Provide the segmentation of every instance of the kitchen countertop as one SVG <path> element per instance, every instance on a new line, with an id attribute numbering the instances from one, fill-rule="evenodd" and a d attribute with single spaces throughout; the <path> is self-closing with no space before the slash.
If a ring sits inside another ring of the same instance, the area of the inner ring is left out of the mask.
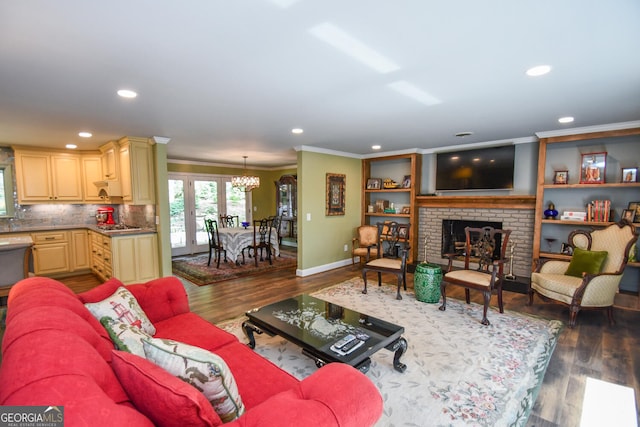
<path id="1" fill-rule="evenodd" d="M 106 236 L 115 237 L 126 235 L 149 234 L 155 234 L 157 229 L 148 228 L 144 228 L 129 230 L 113 230 L 107 232 L 95 225 L 80 224 L 82 225 L 67 225 L 45 226 L 17 227 L 12 230 L 4 230 L 0 231 L 0 234 L 20 234 L 37 232 L 41 232 L 63 230 L 70 230 L 85 229 L 100 233 L 101 234 Z"/>

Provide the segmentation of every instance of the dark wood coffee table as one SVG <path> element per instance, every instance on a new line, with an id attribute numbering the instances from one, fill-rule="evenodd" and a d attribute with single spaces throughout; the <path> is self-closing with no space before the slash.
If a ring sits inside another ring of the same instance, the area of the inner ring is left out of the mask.
<path id="1" fill-rule="evenodd" d="M 404 327 L 307 295 L 299 295 L 247 312 L 248 319 L 243 324 L 243 329 L 249 341 L 248 346 L 255 349 L 254 333 L 260 334 L 265 333 L 271 336 L 278 335 L 302 348 L 302 353 L 313 359 L 318 367 L 331 362 L 339 362 L 346 363 L 366 373 L 369 369 L 372 355 L 382 348 L 394 352 L 393 367 L 400 372 L 404 372 L 407 366 L 399 361 L 407 348 L 407 342 L 402 336 Z M 348 354 L 341 354 L 331 349 L 334 344 L 349 334 L 359 336 L 363 344 Z"/>

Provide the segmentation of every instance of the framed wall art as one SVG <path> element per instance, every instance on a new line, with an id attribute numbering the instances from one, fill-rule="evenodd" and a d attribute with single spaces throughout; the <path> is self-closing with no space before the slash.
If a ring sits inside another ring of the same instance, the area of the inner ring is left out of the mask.
<path id="1" fill-rule="evenodd" d="M 342 174 L 338 174 L 326 173 L 326 216 L 345 215 L 345 195 L 346 175 Z"/>
<path id="2" fill-rule="evenodd" d="M 637 181 L 638 172 L 638 168 L 622 168 L 622 183 L 636 183 Z"/>
<path id="3" fill-rule="evenodd" d="M 606 160 L 607 152 L 598 152 L 596 153 L 587 153 L 581 155 L 581 173 L 580 184 L 601 184 L 605 182 L 606 164 Z"/>

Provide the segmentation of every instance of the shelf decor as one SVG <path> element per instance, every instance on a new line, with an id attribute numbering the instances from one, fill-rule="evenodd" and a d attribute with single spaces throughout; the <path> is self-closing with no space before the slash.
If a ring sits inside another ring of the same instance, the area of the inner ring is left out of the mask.
<path id="1" fill-rule="evenodd" d="M 622 178 L 621 182 L 624 183 L 633 183 L 637 182 L 638 170 L 638 168 L 622 168 Z"/>
<path id="2" fill-rule="evenodd" d="M 601 184 L 605 182 L 606 164 L 606 160 L 607 152 L 598 152 L 596 153 L 587 153 L 581 155 L 581 173 L 580 184 Z"/>
<path id="3" fill-rule="evenodd" d="M 553 183 L 559 185 L 564 185 L 568 184 L 569 180 L 568 170 L 563 170 L 561 171 L 556 171 L 554 172 L 554 176 Z"/>
<path id="4" fill-rule="evenodd" d="M 555 205 L 551 202 L 548 206 L 548 210 L 547 208 L 543 213 L 545 217 L 545 219 L 556 219 L 558 215 L 558 211 L 555 209 Z"/>
<path id="5" fill-rule="evenodd" d="M 633 217 L 633 221 L 632 222 L 636 223 L 640 223 L 640 202 L 629 202 L 628 207 L 629 210 L 633 210 L 635 213 Z"/>
<path id="6" fill-rule="evenodd" d="M 367 181 L 366 189 L 371 190 L 377 190 L 381 189 L 382 185 L 382 179 L 373 178 L 369 178 Z"/>
<path id="7" fill-rule="evenodd" d="M 326 173 L 326 216 L 345 215 L 345 192 L 346 174 L 338 174 Z"/>

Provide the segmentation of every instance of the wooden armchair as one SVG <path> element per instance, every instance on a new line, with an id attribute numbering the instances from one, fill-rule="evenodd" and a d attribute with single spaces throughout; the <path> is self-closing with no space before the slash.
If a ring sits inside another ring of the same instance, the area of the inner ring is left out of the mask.
<path id="1" fill-rule="evenodd" d="M 264 261 L 263 250 L 265 250 L 267 255 L 266 255 L 270 265 L 273 265 L 272 256 L 271 238 L 273 231 L 273 222 L 267 218 L 256 220 L 253 221 L 253 240 L 251 245 L 246 247 L 242 250 L 243 262 L 244 264 L 244 252 L 246 249 L 250 257 L 252 257 L 252 251 L 256 268 L 258 265 L 258 252 L 260 255 L 260 261 Z"/>
<path id="2" fill-rule="evenodd" d="M 400 288 L 402 284 L 406 292 L 406 277 L 407 261 L 409 249 L 409 224 L 399 224 L 396 222 L 391 221 L 377 224 L 378 233 L 377 250 L 378 258 L 372 260 L 366 263 L 363 269 L 362 274 L 364 285 L 363 294 L 367 294 L 367 272 L 372 271 L 377 272 L 378 278 L 378 285 L 381 286 L 382 273 L 396 274 L 398 282 L 396 299 L 401 300 Z"/>
<path id="3" fill-rule="evenodd" d="M 591 231 L 575 230 L 569 236 L 569 243 L 574 249 L 571 261 L 555 260 L 536 260 L 536 268 L 531 277 L 531 287 L 529 291 L 529 306 L 533 303 L 534 292 L 546 301 L 551 301 L 569 306 L 570 314 L 570 328 L 575 326 L 578 312 L 582 309 L 597 309 L 606 310 L 610 325 L 616 324 L 613 315 L 613 304 L 623 272 L 628 260 L 630 249 L 637 240 L 638 235 L 634 225 L 624 219 L 605 228 Z"/>
<path id="4" fill-rule="evenodd" d="M 465 287 L 465 295 L 466 303 L 470 304 L 470 289 L 482 291 L 484 302 L 482 324 L 487 325 L 491 324 L 487 318 L 487 312 L 492 294 L 497 294 L 499 310 L 503 314 L 502 284 L 504 277 L 504 271 L 505 255 L 511 230 L 503 230 L 490 227 L 477 228 L 465 227 L 464 269 L 453 269 L 453 261 L 458 254 L 448 254 L 449 259 L 447 271 L 441 283 L 442 304 L 438 310 L 446 311 L 446 284 L 456 285 Z M 479 264 L 476 270 L 471 268 L 471 262 Z M 500 236 L 500 244 L 498 245 L 498 236 Z M 496 257 L 496 247 L 499 251 Z"/>
<path id="5" fill-rule="evenodd" d="M 352 265 L 355 265 L 355 258 L 359 257 L 367 262 L 371 261 L 371 257 L 378 258 L 378 227 L 373 225 L 362 225 L 357 228 L 357 236 L 352 239 Z"/>

